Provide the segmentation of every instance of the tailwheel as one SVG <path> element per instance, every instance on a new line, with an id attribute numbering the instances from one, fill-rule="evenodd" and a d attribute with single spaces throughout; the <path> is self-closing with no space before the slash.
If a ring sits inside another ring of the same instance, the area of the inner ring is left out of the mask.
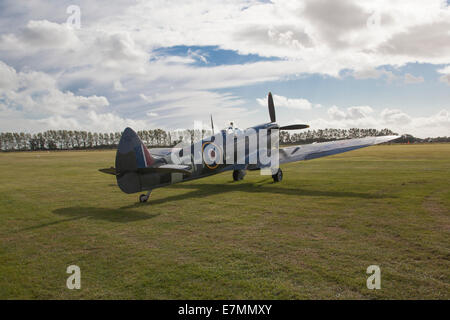
<path id="1" fill-rule="evenodd" d="M 277 172 L 273 175 L 272 176 L 272 177 L 275 183 L 276 182 L 281 182 L 283 178 L 283 173 L 280 167 Z"/>
<path id="2" fill-rule="evenodd" d="M 244 176 L 246 175 L 246 171 L 244 170 L 234 170 L 233 173 L 233 179 L 234 181 L 238 181 L 243 180 Z"/>
<path id="3" fill-rule="evenodd" d="M 148 191 L 147 194 L 141 194 L 139 197 L 139 199 L 140 203 L 144 203 L 147 202 L 147 201 L 149 198 L 151 191 Z"/>

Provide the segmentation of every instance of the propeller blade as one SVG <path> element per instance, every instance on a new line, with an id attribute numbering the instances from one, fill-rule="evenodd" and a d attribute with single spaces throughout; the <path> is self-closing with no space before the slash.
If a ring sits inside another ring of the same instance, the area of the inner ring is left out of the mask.
<path id="1" fill-rule="evenodd" d="M 297 130 L 302 129 L 309 128 L 309 125 L 303 124 L 295 124 L 293 125 L 282 126 L 278 129 L 283 130 Z"/>
<path id="2" fill-rule="evenodd" d="M 276 120 L 274 104 L 271 92 L 269 92 L 268 97 L 268 103 L 269 113 L 271 121 L 272 122 L 276 122 Z"/>
<path id="3" fill-rule="evenodd" d="M 212 114 L 210 114 L 211 121 L 212 135 L 214 135 L 214 126 Z"/>

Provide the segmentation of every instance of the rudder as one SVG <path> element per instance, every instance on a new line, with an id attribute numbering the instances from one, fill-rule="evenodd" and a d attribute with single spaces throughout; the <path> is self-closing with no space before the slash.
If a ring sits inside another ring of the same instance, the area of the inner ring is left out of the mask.
<path id="1" fill-rule="evenodd" d="M 126 193 L 133 193 L 141 191 L 141 180 L 138 171 L 139 169 L 143 169 L 149 167 L 155 163 L 155 159 L 151 155 L 149 151 L 134 130 L 128 127 L 127 127 L 122 134 L 116 154 L 116 162 L 115 160 L 117 182 L 120 189 Z"/>

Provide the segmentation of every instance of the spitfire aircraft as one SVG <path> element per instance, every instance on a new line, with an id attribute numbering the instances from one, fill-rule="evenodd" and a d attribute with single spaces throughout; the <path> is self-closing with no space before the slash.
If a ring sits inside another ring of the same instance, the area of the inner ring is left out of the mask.
<path id="1" fill-rule="evenodd" d="M 148 200 L 152 190 L 176 183 L 206 177 L 226 171 L 232 171 L 233 180 L 238 181 L 243 179 L 247 170 L 260 170 L 272 176 L 274 182 L 280 182 L 283 178 L 283 171 L 278 165 L 298 161 L 309 160 L 345 152 L 382 143 L 398 138 L 398 136 L 387 136 L 369 137 L 303 145 L 299 145 L 279 148 L 278 141 L 278 130 L 296 130 L 308 128 L 308 125 L 302 124 L 279 126 L 276 122 L 275 110 L 272 96 L 269 91 L 268 98 L 268 103 L 270 122 L 259 125 L 242 130 L 237 129 L 232 125 L 227 129 L 214 134 L 214 126 L 211 117 L 212 136 L 179 148 L 162 148 L 148 149 L 135 132 L 130 128 L 126 128 L 122 134 L 116 154 L 115 167 L 100 169 L 101 172 L 115 175 L 120 189 L 127 194 L 145 191 L 148 193 L 140 195 L 139 201 L 144 203 Z"/>

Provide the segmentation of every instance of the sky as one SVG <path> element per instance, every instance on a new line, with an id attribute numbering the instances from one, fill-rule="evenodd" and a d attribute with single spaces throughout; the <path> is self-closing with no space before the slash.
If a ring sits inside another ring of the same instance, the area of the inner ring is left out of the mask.
<path id="1" fill-rule="evenodd" d="M 450 6 L 447 0 L 346 0 L 258 1 L 254 0 L 206 1 L 94 1 L 30 1 L 0 0 L 0 132 L 12 131 L 37 132 L 52 129 L 88 130 L 96 132 L 120 131 L 129 126 L 137 130 L 160 128 L 168 130 L 194 127 L 194 121 L 208 122 L 212 113 L 216 128 L 225 126 L 231 121 L 241 128 L 268 122 L 267 92 L 273 92 L 278 124 L 308 123 L 312 129 L 331 128 L 389 128 L 400 134 L 412 134 L 419 137 L 450 136 Z"/>

